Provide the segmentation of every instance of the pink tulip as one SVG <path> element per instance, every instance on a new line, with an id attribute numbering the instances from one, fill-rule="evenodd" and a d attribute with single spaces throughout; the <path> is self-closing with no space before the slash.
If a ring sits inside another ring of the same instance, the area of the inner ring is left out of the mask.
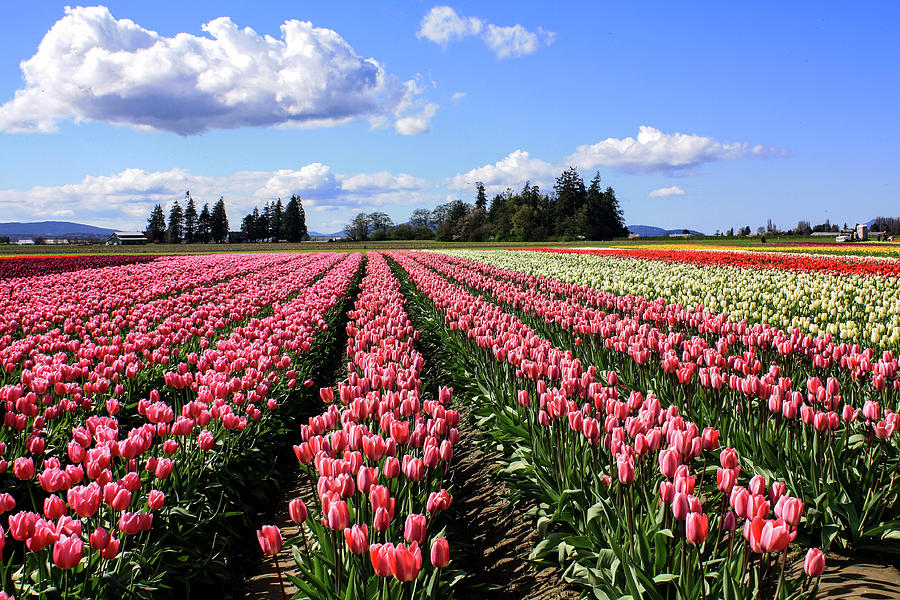
<path id="1" fill-rule="evenodd" d="M 257 538 L 262 551 L 266 554 L 275 556 L 282 550 L 282 538 L 280 530 L 277 526 L 269 525 L 265 525 L 259 530 L 257 530 Z"/>
<path id="2" fill-rule="evenodd" d="M 821 576 L 824 571 L 825 565 L 825 557 L 821 550 L 816 548 L 810 548 L 805 556 L 804 565 L 804 572 L 811 578 L 816 578 Z"/>

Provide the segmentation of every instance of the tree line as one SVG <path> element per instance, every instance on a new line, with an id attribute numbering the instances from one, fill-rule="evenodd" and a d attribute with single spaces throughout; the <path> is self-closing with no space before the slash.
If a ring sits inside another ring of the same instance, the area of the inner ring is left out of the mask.
<path id="1" fill-rule="evenodd" d="M 519 193 L 508 189 L 504 193 L 495 195 L 489 202 L 483 182 L 475 182 L 475 203 L 468 203 L 459 199 L 440 205 L 433 210 L 415 209 L 406 223 L 395 225 L 384 212 L 358 213 L 344 229 L 344 235 L 354 241 L 391 239 L 402 240 L 436 239 L 440 241 L 502 241 L 603 240 L 627 235 L 623 214 L 612 186 L 602 189 L 599 171 L 587 186 L 575 168 L 569 167 L 557 178 L 552 193 L 543 193 L 537 185 L 527 182 Z"/>
<path id="2" fill-rule="evenodd" d="M 267 202 L 261 212 L 257 206 L 242 220 L 241 230 L 247 237 L 249 241 L 277 241 L 281 239 L 291 242 L 298 242 L 305 241 L 309 237 L 306 223 L 305 212 L 300 197 L 293 194 L 285 207 L 280 198 L 271 203 Z"/>
<path id="3" fill-rule="evenodd" d="M 144 233 L 150 242 L 162 242 L 174 244 L 187 243 L 220 243 L 228 240 L 229 225 L 223 196 L 220 197 L 211 210 L 206 202 L 198 214 L 196 204 L 189 191 L 185 194 L 186 206 L 184 210 L 177 199 L 170 210 L 167 222 L 162 206 L 158 203 L 154 206 L 148 219 L 148 226 Z"/>
<path id="4" fill-rule="evenodd" d="M 223 196 L 219 198 L 211 210 L 207 202 L 198 214 L 196 204 L 189 191 L 185 195 L 185 209 L 177 199 L 170 210 L 167 220 L 161 204 L 155 205 L 148 219 L 148 225 L 144 233 L 150 242 L 161 242 L 174 244 L 187 243 L 221 243 L 229 240 L 229 224 Z M 275 202 L 267 202 L 262 211 L 256 208 L 242 220 L 241 231 L 246 241 L 277 241 L 281 238 L 294 243 L 308 239 L 305 214 L 300 197 L 293 195 L 285 207 L 279 197 Z"/>

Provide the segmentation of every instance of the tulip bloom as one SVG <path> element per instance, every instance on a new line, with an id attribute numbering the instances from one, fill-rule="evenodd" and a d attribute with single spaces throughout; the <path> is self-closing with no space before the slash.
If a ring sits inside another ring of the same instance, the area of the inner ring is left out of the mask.
<path id="1" fill-rule="evenodd" d="M 804 565 L 804 572 L 811 578 L 815 578 L 821 576 L 824 571 L 825 565 L 825 558 L 823 552 L 817 548 L 810 548 L 805 556 Z"/>
<path id="2" fill-rule="evenodd" d="M 261 548 L 264 553 L 270 555 L 276 555 L 282 550 L 282 538 L 280 530 L 277 526 L 269 525 L 264 525 L 261 530 L 257 530 L 257 538 Z"/>
<path id="3" fill-rule="evenodd" d="M 370 546 L 369 551 L 371 563 L 376 574 L 381 577 L 389 577 L 392 573 L 392 566 L 394 550 L 393 544 L 383 544 L 377 543 Z"/>
<path id="4" fill-rule="evenodd" d="M 424 543 L 426 531 L 426 517 L 422 514 L 410 514 L 406 520 L 404 530 L 404 539 L 408 542 Z"/>
<path id="5" fill-rule="evenodd" d="M 693 512 L 687 515 L 685 523 L 685 535 L 688 542 L 695 545 L 700 545 L 708 538 L 709 530 L 708 517 L 704 514 Z"/>
<path id="6" fill-rule="evenodd" d="M 355 524 L 351 527 L 345 528 L 343 532 L 348 548 L 353 554 L 363 554 L 369 549 L 368 532 L 368 528 L 366 524 L 360 525 Z"/>
<path id="7" fill-rule="evenodd" d="M 81 538 L 75 535 L 71 536 L 62 535 L 54 545 L 52 554 L 54 563 L 58 568 L 65 569 L 70 569 L 76 566 L 80 562 L 83 555 L 83 548 L 84 544 Z"/>
<path id="8" fill-rule="evenodd" d="M 783 522 L 779 520 L 773 521 L 765 521 L 760 536 L 759 543 L 763 552 L 778 553 L 782 552 L 792 540 L 796 533 L 792 535 L 789 527 Z"/>
<path id="9" fill-rule="evenodd" d="M 395 578 L 402 582 L 407 582 L 416 579 L 420 571 L 422 562 L 421 551 L 417 544 L 414 540 L 407 548 L 403 544 L 399 544 L 395 547 L 390 559 L 391 571 Z"/>
<path id="10" fill-rule="evenodd" d="M 448 542 L 444 536 L 433 540 L 431 550 L 431 562 L 434 567 L 439 568 L 443 568 L 448 564 L 450 559 L 449 554 L 449 547 Z"/>
<path id="11" fill-rule="evenodd" d="M 303 501 L 299 498 L 295 498 L 289 504 L 289 513 L 291 520 L 295 523 L 300 524 L 306 521 L 308 517 L 308 513 L 307 508 Z"/>

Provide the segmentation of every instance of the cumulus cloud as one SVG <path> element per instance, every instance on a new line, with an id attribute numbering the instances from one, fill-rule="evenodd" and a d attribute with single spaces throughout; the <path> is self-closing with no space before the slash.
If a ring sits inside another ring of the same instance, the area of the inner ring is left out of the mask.
<path id="1" fill-rule="evenodd" d="M 522 186 L 527 180 L 542 186 L 550 185 L 565 168 L 571 166 L 588 171 L 601 167 L 610 167 L 631 174 L 663 173 L 677 176 L 702 164 L 717 161 L 784 156 L 786 151 L 745 143 L 723 143 L 707 137 L 677 133 L 667 134 L 648 126 L 641 126 L 637 138 L 609 138 L 596 144 L 579 146 L 575 152 L 556 162 L 549 162 L 533 157 L 527 151 L 517 150 L 495 164 L 482 166 L 450 178 L 446 185 L 452 189 L 465 189 L 481 180 L 492 193 Z M 651 197 L 681 195 L 685 192 L 675 186 L 652 192 Z"/>
<path id="2" fill-rule="evenodd" d="M 499 59 L 523 56 L 537 51 L 541 46 L 553 44 L 555 33 L 546 31 L 539 26 L 536 31 L 531 31 L 519 24 L 511 26 L 500 26 L 486 22 L 476 17 L 464 17 L 448 6 L 434 6 L 422 19 L 417 37 L 431 41 L 446 49 L 450 42 L 467 37 L 480 35 L 487 47 L 493 51 Z"/>
<path id="3" fill-rule="evenodd" d="M 648 193 L 648 197 L 654 198 L 661 197 L 682 196 L 686 194 L 685 190 L 680 187 L 676 185 L 655 189 Z"/>
<path id="4" fill-rule="evenodd" d="M 457 104 L 463 100 L 467 95 L 467 92 L 457 91 L 451 97 L 451 102 L 455 104 Z"/>
<path id="5" fill-rule="evenodd" d="M 513 188 L 520 187 L 525 181 L 544 182 L 558 175 L 558 167 L 552 164 L 531 156 L 527 151 L 516 150 L 498 162 L 473 169 L 463 174 L 458 174 L 448 180 L 448 186 L 452 189 L 464 189 L 472 187 L 476 181 L 481 181 L 490 193 L 494 193 L 502 191 L 509 187 Z"/>
<path id="6" fill-rule="evenodd" d="M 631 173 L 674 172 L 685 171 L 705 163 L 746 158 L 762 158 L 785 154 L 781 150 L 745 143 L 723 143 L 708 137 L 680 133 L 668 134 L 649 126 L 641 126 L 637 138 L 627 137 L 623 139 L 609 138 L 595 144 L 579 146 L 574 153 L 565 158 L 563 162 L 585 169 L 593 169 L 600 166 L 612 167 Z"/>
<path id="7" fill-rule="evenodd" d="M 212 129 L 279 126 L 310 127 L 335 126 L 358 118 L 369 119 L 373 124 L 410 118 L 413 111 L 417 126 L 402 125 L 403 133 L 422 133 L 437 107 L 419 99 L 420 89 L 388 73 L 376 59 L 362 57 L 335 31 L 293 19 L 282 23 L 280 39 L 240 27 L 227 17 L 220 17 L 202 26 L 204 37 L 182 32 L 170 38 L 146 29 L 128 19 L 116 19 L 105 6 L 72 8 L 46 33 L 35 55 L 20 63 L 26 86 L 16 91 L 14 98 L 0 106 L 0 131 L 55 131 L 59 120 L 99 121 L 190 136 Z"/>
<path id="8" fill-rule="evenodd" d="M 329 166 L 321 163 L 311 163 L 295 170 L 287 169 L 272 171 L 242 171 L 219 177 L 195 175 L 183 169 L 152 172 L 139 169 L 126 169 L 113 175 L 87 176 L 80 182 L 58 186 L 43 186 L 22 190 L 0 189 L 0 220 L 37 220 L 58 219 L 73 220 L 114 228 L 143 228 L 152 207 L 158 203 L 169 209 L 175 200 L 183 200 L 188 189 L 197 202 L 213 202 L 223 195 L 233 226 L 254 207 L 279 197 L 286 200 L 293 194 L 300 194 L 305 208 L 319 216 L 311 220 L 311 227 L 323 226 L 331 220 L 347 218 L 347 209 L 369 210 L 387 205 L 430 204 L 433 200 L 429 195 L 429 182 L 404 173 L 377 172 L 348 175 L 333 172 Z"/>
<path id="9" fill-rule="evenodd" d="M 448 6 L 435 6 L 422 19 L 417 36 L 421 39 L 427 39 L 445 48 L 451 42 L 465 37 L 478 35 L 483 29 L 483 23 L 480 19 L 473 17 L 466 18 L 457 14 L 454 9 Z"/>

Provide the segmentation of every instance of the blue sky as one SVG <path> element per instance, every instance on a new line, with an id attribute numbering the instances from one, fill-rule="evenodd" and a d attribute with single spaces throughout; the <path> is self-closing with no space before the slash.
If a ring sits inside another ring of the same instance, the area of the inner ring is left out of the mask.
<path id="1" fill-rule="evenodd" d="M 900 23 L 900 5 L 893 3 L 568 3 L 561 7 L 525 2 L 392 3 L 122 2 L 74 9 L 50 1 L 7 5 L 0 34 L 0 220 L 72 220 L 119 228 L 142 228 L 153 203 L 170 204 L 188 189 L 202 202 L 224 195 L 234 226 L 251 207 L 277 196 L 302 195 L 311 230 L 336 231 L 355 211 L 383 210 L 402 223 L 415 207 L 429 207 L 459 197 L 471 202 L 473 181 L 484 180 L 491 192 L 521 187 L 527 178 L 549 190 L 557 173 L 572 163 L 589 178 L 595 169 L 617 191 L 628 223 L 706 230 L 773 222 L 790 228 L 798 220 L 852 222 L 898 213 L 900 194 L 900 46 L 894 39 Z"/>

